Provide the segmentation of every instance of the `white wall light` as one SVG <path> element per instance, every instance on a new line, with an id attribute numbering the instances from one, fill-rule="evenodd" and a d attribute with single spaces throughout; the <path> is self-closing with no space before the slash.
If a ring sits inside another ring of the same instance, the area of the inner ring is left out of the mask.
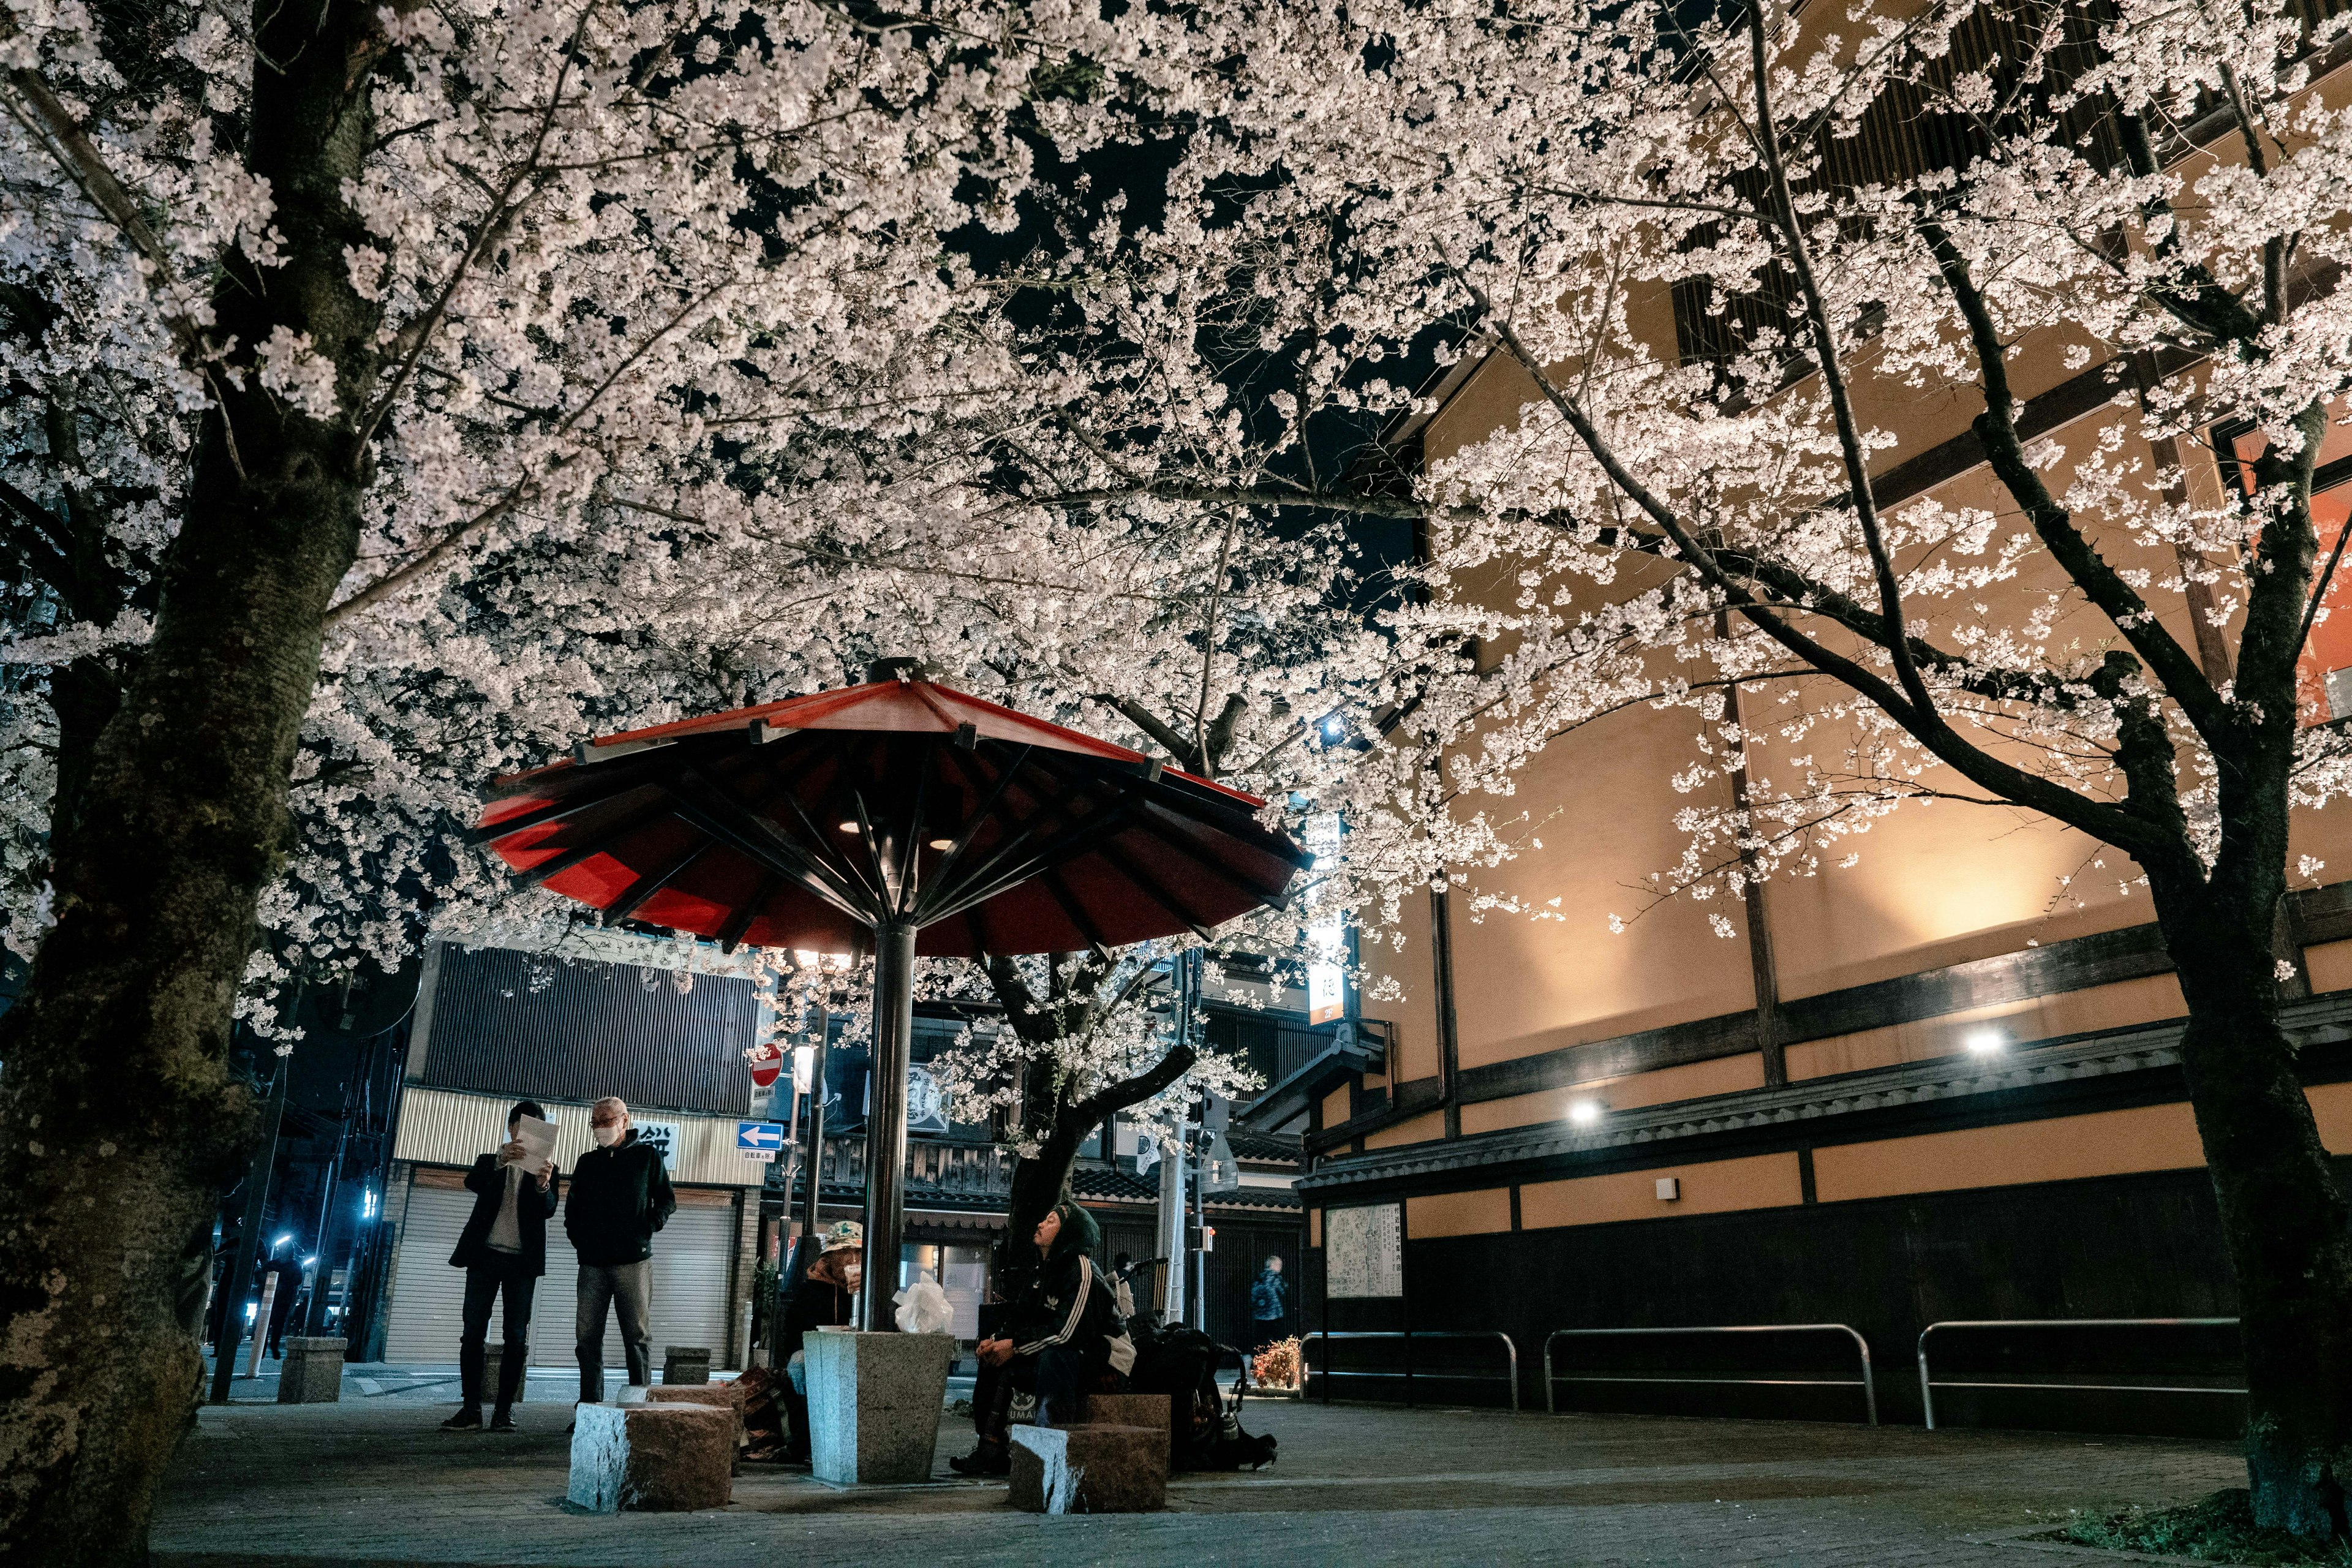
<path id="1" fill-rule="evenodd" d="M 1600 1101 L 1592 1100 L 1580 1100 L 1571 1102 L 1568 1110 L 1568 1121 L 1574 1125 L 1587 1127 L 1598 1124 L 1605 1109 Z"/>
<path id="2" fill-rule="evenodd" d="M 1975 1031 L 1965 1037 L 1962 1043 L 1969 1053 L 1981 1056 L 1997 1054 L 2004 1050 L 2008 1043 L 2006 1036 L 2000 1029 L 1987 1028 Z"/>

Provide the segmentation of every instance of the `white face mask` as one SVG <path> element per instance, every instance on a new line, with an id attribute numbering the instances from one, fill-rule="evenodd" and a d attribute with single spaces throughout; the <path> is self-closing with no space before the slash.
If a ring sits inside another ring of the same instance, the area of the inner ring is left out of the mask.
<path id="1" fill-rule="evenodd" d="M 609 1147 L 618 1144 L 625 1135 L 625 1129 L 623 1125 L 592 1126 L 592 1134 L 596 1143 L 602 1147 Z"/>

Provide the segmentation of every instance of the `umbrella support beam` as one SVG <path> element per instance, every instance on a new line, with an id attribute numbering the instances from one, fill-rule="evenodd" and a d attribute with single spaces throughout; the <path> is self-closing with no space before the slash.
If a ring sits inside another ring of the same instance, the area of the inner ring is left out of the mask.
<path id="1" fill-rule="evenodd" d="M 875 927 L 876 958 L 870 1101 L 866 1134 L 864 1277 L 860 1295 L 859 1327 L 882 1331 L 895 1328 L 893 1299 L 897 1292 L 904 1226 L 903 1196 L 907 1154 L 906 1101 L 911 1050 L 914 960 L 917 929 L 912 923 L 887 922 Z"/>

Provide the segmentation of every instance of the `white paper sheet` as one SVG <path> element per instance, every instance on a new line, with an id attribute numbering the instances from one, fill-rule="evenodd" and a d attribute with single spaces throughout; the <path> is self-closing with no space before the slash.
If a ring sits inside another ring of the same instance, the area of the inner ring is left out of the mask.
<path id="1" fill-rule="evenodd" d="M 535 1170 L 540 1163 L 551 1159 L 556 1137 L 556 1127 L 551 1122 L 526 1114 L 519 1120 L 513 1140 L 520 1143 L 526 1152 L 524 1159 L 519 1163 L 527 1170 Z"/>

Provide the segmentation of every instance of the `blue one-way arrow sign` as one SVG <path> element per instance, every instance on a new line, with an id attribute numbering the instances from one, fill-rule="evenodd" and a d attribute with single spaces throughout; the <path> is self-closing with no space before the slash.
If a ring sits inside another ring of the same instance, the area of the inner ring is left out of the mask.
<path id="1" fill-rule="evenodd" d="M 738 1152 L 744 1158 L 756 1161 L 773 1161 L 783 1143 L 784 1130 L 781 1122 L 738 1121 Z"/>

